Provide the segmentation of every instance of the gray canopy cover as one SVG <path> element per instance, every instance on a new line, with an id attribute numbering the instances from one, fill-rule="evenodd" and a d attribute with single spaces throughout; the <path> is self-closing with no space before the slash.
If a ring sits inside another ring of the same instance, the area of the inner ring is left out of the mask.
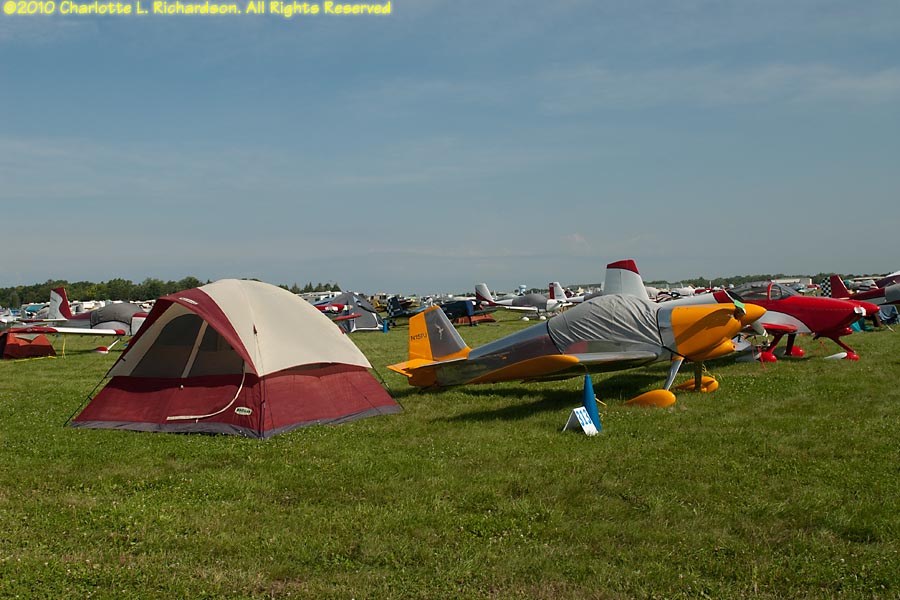
<path id="1" fill-rule="evenodd" d="M 547 324 L 550 337 L 562 353 L 583 352 L 588 349 L 577 346 L 589 341 L 592 347 L 588 351 L 597 351 L 647 346 L 658 349 L 662 346 L 657 317 L 660 306 L 632 296 L 608 295 L 593 298 L 549 320 Z"/>

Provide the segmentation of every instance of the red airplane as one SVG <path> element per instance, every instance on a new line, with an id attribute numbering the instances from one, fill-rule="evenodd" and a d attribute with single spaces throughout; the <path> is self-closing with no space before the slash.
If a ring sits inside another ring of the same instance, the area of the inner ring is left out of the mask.
<path id="1" fill-rule="evenodd" d="M 900 305 L 900 283 L 894 283 L 885 287 L 878 287 L 869 290 L 853 293 L 849 291 L 840 276 L 835 274 L 830 277 L 831 293 L 831 298 L 848 299 L 870 302 L 877 305 Z"/>
<path id="2" fill-rule="evenodd" d="M 784 354 L 788 356 L 803 357 L 803 350 L 793 346 L 798 333 L 812 333 L 815 339 L 828 337 L 846 351 L 828 358 L 860 359 L 854 350 L 838 338 L 852 332 L 849 325 L 863 317 L 872 316 L 878 312 L 878 307 L 871 303 L 845 299 L 810 297 L 801 295 L 793 289 L 774 282 L 746 283 L 728 292 L 718 291 L 712 294 L 719 302 L 730 293 L 738 297 L 743 301 L 763 307 L 767 311 L 760 321 L 766 332 L 775 336 L 759 360 L 771 362 L 775 360 L 774 349 L 785 335 L 788 339 Z"/>

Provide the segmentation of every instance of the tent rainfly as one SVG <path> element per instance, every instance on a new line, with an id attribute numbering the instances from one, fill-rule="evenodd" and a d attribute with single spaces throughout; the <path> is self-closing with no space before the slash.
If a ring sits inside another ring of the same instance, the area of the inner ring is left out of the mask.
<path id="1" fill-rule="evenodd" d="M 324 315 L 296 295 L 270 284 L 241 280 L 223 280 L 160 298 L 139 332 L 106 375 L 112 379 L 71 423 L 73 427 L 129 429 L 143 431 L 225 433 L 264 438 L 307 425 L 342 422 L 401 410 L 367 370 L 371 365 L 357 347 Z"/>
<path id="2" fill-rule="evenodd" d="M 338 327 L 346 333 L 351 333 L 357 331 L 378 331 L 382 329 L 383 323 L 383 319 L 374 306 L 364 297 L 354 292 L 345 292 L 328 300 L 328 302 L 338 304 L 344 304 L 348 313 L 360 315 L 354 319 L 345 320 L 337 323 Z"/>
<path id="3" fill-rule="evenodd" d="M 57 356 L 49 340 L 44 334 L 40 333 L 16 332 L 7 330 L 0 333 L 0 358 L 5 359 L 16 359 Z"/>

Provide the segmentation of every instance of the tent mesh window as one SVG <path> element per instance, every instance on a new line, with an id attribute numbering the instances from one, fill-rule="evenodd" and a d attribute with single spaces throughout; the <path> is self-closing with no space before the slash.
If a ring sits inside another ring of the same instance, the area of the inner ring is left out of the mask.
<path id="1" fill-rule="evenodd" d="M 193 377 L 207 375 L 238 374 L 242 372 L 243 360 L 225 340 L 212 327 L 204 327 L 204 322 L 197 314 L 185 314 L 177 317 L 165 325 L 160 332 L 155 344 L 150 347 L 130 375 L 138 377 L 182 378 L 188 363 L 192 360 L 188 376 Z M 198 346 L 197 339 L 202 332 L 203 337 Z"/>
<path id="2" fill-rule="evenodd" d="M 209 375 L 241 374 L 243 366 L 243 359 L 219 333 L 211 327 L 207 327 L 200 345 L 189 375 L 193 377 Z"/>

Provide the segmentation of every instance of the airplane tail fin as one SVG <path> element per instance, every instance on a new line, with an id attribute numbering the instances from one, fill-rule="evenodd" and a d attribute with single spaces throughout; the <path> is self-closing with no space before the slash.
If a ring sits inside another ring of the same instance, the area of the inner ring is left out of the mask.
<path id="1" fill-rule="evenodd" d="M 628 259 L 611 263 L 607 265 L 605 280 L 603 286 L 603 294 L 614 294 L 635 296 L 649 301 L 649 296 L 643 282 L 634 260 Z"/>
<path id="2" fill-rule="evenodd" d="M 830 294 L 832 298 L 845 299 L 850 298 L 850 292 L 839 275 L 833 274 L 829 279 L 831 291 Z"/>
<path id="3" fill-rule="evenodd" d="M 433 385 L 437 382 L 437 375 L 434 369 L 422 369 L 437 362 L 466 358 L 470 350 L 439 306 L 434 306 L 411 317 L 409 323 L 409 361 L 388 366 L 389 369 L 407 377 L 410 385 L 425 387 Z"/>
<path id="4" fill-rule="evenodd" d="M 65 287 L 51 289 L 50 296 L 50 300 L 48 314 L 48 319 L 72 319 L 73 315 L 70 309 Z"/>
<path id="5" fill-rule="evenodd" d="M 404 313 L 404 310 L 401 304 L 398 296 L 391 296 L 387 301 L 387 315 L 390 317 L 394 317 Z"/>
<path id="6" fill-rule="evenodd" d="M 493 297 L 488 287 L 485 283 L 480 283 L 475 285 L 475 290 L 476 302 L 483 302 L 489 305 L 493 305 L 495 302 Z"/>
<path id="7" fill-rule="evenodd" d="M 551 299 L 565 301 L 567 298 L 565 291 L 561 285 L 558 281 L 554 281 L 549 284 L 549 298 Z"/>
<path id="8" fill-rule="evenodd" d="M 424 360 L 431 362 L 466 357 L 470 350 L 442 310 L 438 307 L 432 307 L 412 317 L 409 326 L 409 358 Z"/>

